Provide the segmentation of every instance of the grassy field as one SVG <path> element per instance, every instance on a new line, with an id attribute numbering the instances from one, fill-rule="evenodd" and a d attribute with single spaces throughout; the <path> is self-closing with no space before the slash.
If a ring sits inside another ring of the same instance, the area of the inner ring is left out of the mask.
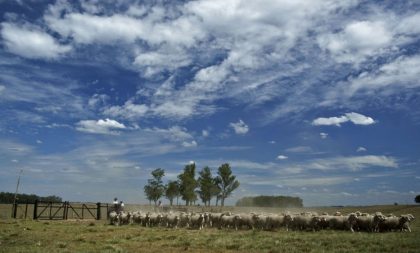
<path id="1" fill-rule="evenodd" d="M 129 225 L 117 227 L 106 224 L 106 221 L 75 221 L 39 221 L 4 218 L 0 220 L 0 252 L 166 252 L 262 252 L 391 252 L 420 252 L 420 223 L 415 221 L 411 224 L 413 233 L 352 233 L 345 231 L 296 232 L 281 230 L 273 232 L 267 231 L 251 231 L 247 230 L 239 231 L 211 229 L 206 229 L 201 231 L 186 229 L 146 228 L 135 225 Z M 375 206 L 373 207 L 352 207 L 338 209 L 342 212 L 347 212 L 359 210 L 365 212 L 379 211 L 397 214 L 412 213 L 416 218 L 420 217 L 420 206 Z M 318 212 L 326 211 L 333 212 L 338 208 L 316 208 Z"/>

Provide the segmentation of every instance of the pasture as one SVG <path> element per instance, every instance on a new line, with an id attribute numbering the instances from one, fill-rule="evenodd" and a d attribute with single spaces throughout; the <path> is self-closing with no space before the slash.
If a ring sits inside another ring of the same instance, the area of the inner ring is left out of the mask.
<path id="1" fill-rule="evenodd" d="M 419 252 L 420 246 L 420 224 L 416 219 L 411 225 L 412 233 L 405 232 L 373 233 L 325 230 L 316 232 L 288 231 L 282 229 L 275 231 L 239 230 L 207 228 L 200 231 L 186 228 L 172 229 L 157 227 L 150 228 L 137 225 L 114 226 L 108 225 L 107 221 L 81 220 L 53 221 L 44 220 L 38 221 L 18 219 L 10 219 L 3 213 L 0 220 L 0 252 L 166 252 L 285 252 L 289 253 L 298 252 Z M 380 211 L 384 213 L 404 214 L 411 213 L 418 219 L 420 215 L 420 206 L 370 206 L 368 207 L 322 208 L 308 208 L 290 211 L 303 211 L 333 212 L 338 211 L 345 213 L 356 211 L 369 212 Z M 282 209 L 246 210 L 241 208 L 227 207 L 226 209 L 240 212 L 249 211 L 282 212 L 286 210 Z M 10 212 L 5 206 L 1 206 L 0 212 Z M 137 210 L 138 206 L 128 206 L 128 209 Z"/>

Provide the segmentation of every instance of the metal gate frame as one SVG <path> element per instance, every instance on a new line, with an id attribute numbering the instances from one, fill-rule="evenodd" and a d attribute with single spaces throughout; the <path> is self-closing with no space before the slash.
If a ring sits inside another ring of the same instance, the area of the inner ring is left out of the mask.
<path id="1" fill-rule="evenodd" d="M 34 220 L 42 219 L 57 220 L 68 220 L 69 209 L 71 209 L 78 219 L 92 219 L 101 220 L 101 203 L 99 202 L 95 204 L 91 203 L 91 205 L 97 205 L 94 207 L 88 206 L 88 203 L 72 203 L 67 201 L 63 202 L 45 202 L 36 200 L 34 204 L 33 215 Z M 48 211 L 48 215 L 41 216 L 46 212 L 44 211 Z M 61 210 L 63 210 L 63 214 L 57 215 Z M 85 210 L 87 211 L 88 217 L 85 217 Z M 15 211 L 17 207 L 14 207 Z"/>

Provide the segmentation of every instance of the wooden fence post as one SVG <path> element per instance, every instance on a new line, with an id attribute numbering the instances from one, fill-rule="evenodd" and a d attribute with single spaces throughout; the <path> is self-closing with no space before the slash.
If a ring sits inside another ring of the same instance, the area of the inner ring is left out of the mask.
<path id="1" fill-rule="evenodd" d="M 37 214 L 38 200 L 36 199 L 34 203 L 33 218 L 35 221 L 37 218 Z"/>
<path id="2" fill-rule="evenodd" d="M 49 208 L 50 206 L 49 213 L 49 219 L 52 220 L 52 204 L 53 206 L 52 202 L 49 202 Z"/>
<path id="3" fill-rule="evenodd" d="M 101 219 L 101 203 L 99 202 L 95 205 L 97 205 L 97 215 L 96 219 L 99 220 Z"/>
<path id="4" fill-rule="evenodd" d="M 17 210 L 18 204 L 16 201 L 14 204 L 13 202 L 12 211 L 12 218 L 15 218 L 16 219 L 17 214 Z"/>
<path id="5" fill-rule="evenodd" d="M 28 200 L 26 200 L 25 209 L 25 216 L 24 216 L 26 220 L 27 216 L 28 206 L 28 203 L 29 205 Z"/>

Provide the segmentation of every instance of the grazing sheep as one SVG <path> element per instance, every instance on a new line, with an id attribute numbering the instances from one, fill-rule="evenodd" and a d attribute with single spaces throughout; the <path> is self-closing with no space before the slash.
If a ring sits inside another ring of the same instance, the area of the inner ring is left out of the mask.
<path id="1" fill-rule="evenodd" d="M 410 228 L 409 224 L 412 219 L 410 218 L 413 217 L 414 219 L 414 216 L 406 215 L 402 215 L 399 217 L 394 216 L 392 217 L 388 217 L 384 220 L 379 223 L 379 231 L 382 232 L 399 231 L 403 231 L 407 230 L 407 231 L 411 232 L 411 228 Z"/>
<path id="2" fill-rule="evenodd" d="M 241 222 L 241 217 L 238 215 L 222 215 L 220 219 L 220 230 L 222 227 L 229 228 L 233 228 L 236 230 L 238 230 L 238 228 Z"/>
<path id="3" fill-rule="evenodd" d="M 164 216 L 163 221 L 164 219 L 163 223 L 167 226 L 165 227 L 172 228 L 178 228 L 180 221 L 179 215 L 175 214 L 168 214 Z"/>
<path id="4" fill-rule="evenodd" d="M 179 226 L 184 227 L 188 227 L 186 228 L 190 227 L 191 223 L 191 219 L 190 214 L 182 212 L 181 214 L 180 212 L 179 219 Z"/>
<path id="5" fill-rule="evenodd" d="M 115 211 L 111 211 L 108 216 L 109 216 L 109 220 L 111 225 L 116 225 L 118 226 L 120 224 L 119 219 L 120 218 L 117 212 Z"/>
<path id="6" fill-rule="evenodd" d="M 374 215 L 361 216 L 357 217 L 357 221 L 356 221 L 358 229 L 361 230 L 369 232 L 378 232 L 378 227 L 381 222 L 385 221 L 386 217 L 380 213 L 377 213 Z"/>
<path id="7" fill-rule="evenodd" d="M 293 228 L 299 230 L 308 230 L 308 229 L 313 231 L 318 230 L 318 224 L 320 221 L 320 217 L 316 216 L 308 215 L 304 214 L 306 215 L 301 215 L 295 216 L 293 221 L 292 224 Z"/>
<path id="8" fill-rule="evenodd" d="M 200 230 L 204 228 L 204 222 L 205 222 L 204 218 L 204 214 L 198 213 L 197 214 L 193 214 L 190 219 L 191 221 L 191 227 L 194 228 L 198 228 Z"/>
<path id="9" fill-rule="evenodd" d="M 125 224 L 125 225 L 130 223 L 131 212 L 130 214 L 130 212 L 126 212 L 122 211 L 118 214 L 119 218 L 119 224 L 121 225 Z"/>
<path id="10" fill-rule="evenodd" d="M 245 214 L 240 214 L 241 219 L 240 222 L 238 226 L 238 228 L 243 228 L 243 227 L 254 230 L 255 227 L 258 223 L 259 225 L 259 215 L 250 213 L 252 214 L 243 213 Z"/>

